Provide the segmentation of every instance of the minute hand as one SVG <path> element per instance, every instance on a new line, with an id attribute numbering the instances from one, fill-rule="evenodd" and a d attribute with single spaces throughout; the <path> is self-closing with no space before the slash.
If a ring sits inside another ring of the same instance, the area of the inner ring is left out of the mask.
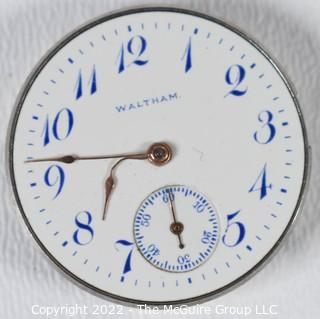
<path id="1" fill-rule="evenodd" d="M 33 159 L 25 161 L 25 163 L 48 162 L 52 161 L 55 162 L 61 162 L 67 164 L 71 164 L 77 161 L 93 160 L 116 159 L 116 158 L 141 159 L 142 160 L 147 159 L 153 164 L 159 166 L 163 165 L 169 162 L 172 156 L 172 152 L 171 148 L 168 144 L 164 143 L 153 143 L 148 149 L 147 151 L 140 153 L 130 153 L 110 155 L 92 156 L 67 155 L 48 158 Z"/>
<path id="2" fill-rule="evenodd" d="M 54 162 L 59 162 L 67 164 L 71 164 L 77 161 L 93 160 L 112 159 L 129 157 L 133 159 L 147 159 L 148 157 L 148 153 L 144 152 L 146 153 L 126 154 L 107 155 L 97 156 L 87 156 L 69 155 L 65 155 L 65 156 L 48 158 L 34 159 L 25 161 L 25 163 L 47 162 L 53 161 Z"/>

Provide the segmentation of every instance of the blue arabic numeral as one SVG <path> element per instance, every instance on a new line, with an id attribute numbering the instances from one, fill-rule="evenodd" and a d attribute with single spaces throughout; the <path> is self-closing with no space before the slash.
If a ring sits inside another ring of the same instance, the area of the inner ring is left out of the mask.
<path id="1" fill-rule="evenodd" d="M 260 200 L 262 200 L 266 195 L 267 197 L 267 189 L 272 189 L 272 184 L 267 185 L 267 164 L 265 164 L 263 168 L 259 174 L 258 177 L 253 185 L 249 190 L 249 192 L 253 192 L 258 191 L 260 192 Z"/>
<path id="2" fill-rule="evenodd" d="M 193 206 L 193 207 L 198 213 L 202 213 L 205 209 L 206 205 L 202 203 L 204 202 L 200 201 L 197 201 Z"/>
<path id="3" fill-rule="evenodd" d="M 53 121 L 53 123 L 51 126 L 50 120 L 48 114 L 47 116 L 44 127 L 42 135 L 43 137 L 43 146 L 45 146 L 49 144 L 51 140 L 51 136 L 56 139 L 56 140 L 61 141 L 67 138 L 70 134 L 72 130 L 74 122 L 73 114 L 71 110 L 67 108 L 63 108 L 58 112 Z"/>
<path id="4" fill-rule="evenodd" d="M 273 117 L 273 116 L 272 112 L 271 112 L 267 110 L 261 112 L 258 116 L 258 118 L 259 122 L 263 124 L 260 130 L 261 131 L 256 131 L 253 136 L 254 136 L 255 141 L 261 144 L 267 144 L 271 142 L 274 138 L 276 134 L 276 128 L 274 124 L 272 123 Z"/>
<path id="5" fill-rule="evenodd" d="M 204 229 L 203 234 L 201 241 L 204 244 L 209 244 L 211 239 L 213 235 L 212 233 L 205 230 Z"/>
<path id="6" fill-rule="evenodd" d="M 133 37 L 129 40 L 126 49 L 124 44 L 121 45 L 121 48 L 118 56 L 119 62 L 118 73 L 122 73 L 126 68 L 133 64 L 140 66 L 146 65 L 149 61 L 150 60 L 143 59 L 141 58 L 145 51 L 147 47 L 147 42 L 145 38 L 141 36 L 137 36 Z M 130 63 L 126 63 L 127 57 L 126 59 L 127 54 L 132 55 L 133 59 Z"/>
<path id="7" fill-rule="evenodd" d="M 244 238 L 246 232 L 244 224 L 238 221 L 233 221 L 233 220 L 240 212 L 240 210 L 237 211 L 227 215 L 227 226 L 224 234 L 222 237 L 222 241 L 226 246 L 230 247 L 234 247 L 240 244 Z M 232 235 L 227 235 L 232 232 L 233 232 L 233 237 Z M 232 236 L 232 240 L 230 240 L 230 236 Z M 231 231 L 231 229 L 233 230 L 234 229 L 236 231 Z M 234 232 L 236 232 L 236 235 L 234 235 Z M 229 236 L 229 240 L 228 239 Z"/>
<path id="8" fill-rule="evenodd" d="M 118 252 L 120 250 L 116 247 L 119 245 L 125 246 L 126 247 L 130 247 L 129 253 L 128 254 L 126 258 L 122 273 L 121 281 L 125 280 L 124 279 L 124 275 L 132 270 L 131 263 L 133 249 L 134 243 L 126 240 L 119 240 L 115 242 L 115 247 Z"/>
<path id="9" fill-rule="evenodd" d="M 74 123 L 73 114 L 70 109 L 66 108 L 61 110 L 60 110 L 57 114 L 56 118 L 54 120 L 52 130 L 54 138 L 60 141 L 66 139 L 69 135 L 70 134 Z M 60 125 L 59 127 L 60 118 L 64 115 L 62 114 L 66 114 L 66 118 L 64 122 L 67 123 L 67 128 L 65 132 L 63 134 L 63 129 Z"/>
<path id="10" fill-rule="evenodd" d="M 61 167 L 57 165 L 51 165 L 46 171 L 44 177 L 44 181 L 47 186 L 52 187 L 58 185 L 56 193 L 53 199 L 57 198 L 58 196 L 61 192 L 64 184 L 65 178 L 65 174 L 62 168 L 63 167 Z"/>
<path id="11" fill-rule="evenodd" d="M 122 43 L 120 51 L 120 60 L 119 64 L 118 73 L 122 73 L 125 69 L 124 55 L 125 53 L 124 54 L 125 49 L 124 51 L 124 46 Z"/>
<path id="12" fill-rule="evenodd" d="M 177 261 L 179 264 L 183 264 L 191 262 L 190 261 L 190 255 L 188 254 L 184 254 L 186 255 L 181 255 L 177 257 Z"/>
<path id="13" fill-rule="evenodd" d="M 174 201 L 175 199 L 175 195 L 170 189 L 166 189 L 164 193 L 163 194 L 162 199 L 164 203 L 168 203 L 169 201 L 169 197 L 170 195 L 171 201 Z"/>
<path id="14" fill-rule="evenodd" d="M 77 214 L 75 218 L 75 223 L 78 228 L 76 230 L 73 234 L 73 240 L 79 245 L 86 245 L 91 242 L 94 236 L 94 232 L 92 227 L 91 224 L 92 220 L 92 216 L 90 212 L 86 211 L 82 211 Z"/>
<path id="15" fill-rule="evenodd" d="M 225 77 L 225 81 L 230 85 L 234 87 L 224 96 L 226 97 L 229 95 L 240 96 L 244 95 L 247 91 L 247 87 L 245 88 L 239 89 L 239 87 L 242 83 L 245 78 L 246 72 L 243 66 L 236 64 L 237 65 L 232 65 L 227 71 Z"/>
<path id="16" fill-rule="evenodd" d="M 47 116 L 44 127 L 42 135 L 43 137 L 43 146 L 45 146 L 50 143 L 50 129 L 49 116 Z"/>
<path id="17" fill-rule="evenodd" d="M 160 255 L 160 251 L 155 244 L 150 244 L 147 248 L 148 254 L 149 252 L 152 256 L 156 256 Z"/>
<path id="18" fill-rule="evenodd" d="M 142 213 L 140 222 L 141 226 L 149 227 L 151 218 L 152 217 L 148 214 L 143 214 Z"/>
<path id="19" fill-rule="evenodd" d="M 93 66 L 89 82 L 88 81 L 88 85 L 90 86 L 90 95 L 93 95 L 97 90 L 97 78 L 95 65 L 93 65 Z M 80 99 L 83 95 L 83 87 L 82 70 L 80 69 L 76 84 L 75 88 L 76 94 L 76 100 Z"/>
<path id="20" fill-rule="evenodd" d="M 188 43 L 181 59 L 181 60 L 185 60 L 185 73 L 187 73 L 192 67 L 192 41 L 190 36 L 189 38 Z"/>
<path id="21" fill-rule="evenodd" d="M 95 65 L 94 64 L 93 68 L 89 84 L 90 84 L 90 94 L 93 95 L 97 90 L 97 78 Z"/>
<path id="22" fill-rule="evenodd" d="M 82 82 L 82 73 L 80 69 L 79 73 L 75 89 L 76 93 L 76 100 L 77 100 L 82 97 L 83 93 Z"/>

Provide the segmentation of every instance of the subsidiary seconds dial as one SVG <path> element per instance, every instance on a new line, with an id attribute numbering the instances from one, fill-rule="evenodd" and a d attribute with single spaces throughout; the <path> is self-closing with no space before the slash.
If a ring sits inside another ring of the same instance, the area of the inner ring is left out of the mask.
<path id="1" fill-rule="evenodd" d="M 217 244 L 219 233 L 218 215 L 211 203 L 205 196 L 195 191 L 188 187 L 180 185 L 166 186 L 155 191 L 146 198 L 138 210 L 134 222 L 134 235 L 137 246 L 142 255 L 153 265 L 163 270 L 174 272 L 183 272 L 190 271 L 199 266 L 210 258 Z"/>
<path id="2" fill-rule="evenodd" d="M 190 11 L 171 8 L 141 8 L 101 17 L 70 34 L 55 46 L 41 61 L 28 79 L 17 101 L 9 133 L 8 163 L 13 193 L 22 216 L 33 237 L 43 250 L 60 269 L 82 286 L 103 297 L 132 304 L 182 304 L 202 301 L 227 291 L 252 274 L 274 252 L 292 224 L 299 210 L 306 183 L 308 168 L 307 139 L 302 117 L 297 100 L 287 80 L 267 54 L 243 33 L 216 19 Z"/>

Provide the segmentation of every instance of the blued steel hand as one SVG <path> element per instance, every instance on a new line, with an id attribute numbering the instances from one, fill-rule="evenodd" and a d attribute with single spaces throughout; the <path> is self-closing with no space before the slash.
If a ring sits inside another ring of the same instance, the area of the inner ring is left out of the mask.
<path id="1" fill-rule="evenodd" d="M 173 223 L 170 226 L 170 228 L 171 232 L 178 236 L 179 244 L 179 248 L 183 249 L 185 247 L 182 241 L 182 239 L 181 234 L 184 228 L 184 225 L 180 222 L 177 221 L 175 208 L 172 197 L 173 195 L 171 191 L 169 191 L 168 196 L 169 198 L 170 208 L 172 215 L 173 219 Z"/>

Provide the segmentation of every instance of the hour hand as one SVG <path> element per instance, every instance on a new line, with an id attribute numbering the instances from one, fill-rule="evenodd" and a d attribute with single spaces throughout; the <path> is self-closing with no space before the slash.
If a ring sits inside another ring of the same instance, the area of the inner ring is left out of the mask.
<path id="1" fill-rule="evenodd" d="M 107 208 L 109 201 L 111 193 L 115 185 L 114 180 L 111 174 L 106 180 L 105 183 L 105 200 L 103 213 L 102 220 L 105 220 L 106 216 Z"/>

